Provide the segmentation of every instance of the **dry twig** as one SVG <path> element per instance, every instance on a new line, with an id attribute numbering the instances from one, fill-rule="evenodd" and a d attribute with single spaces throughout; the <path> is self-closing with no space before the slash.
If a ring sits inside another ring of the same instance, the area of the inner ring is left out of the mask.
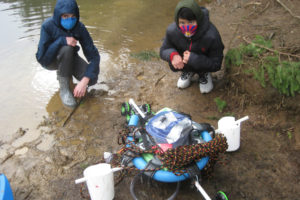
<path id="1" fill-rule="evenodd" d="M 255 14 L 258 15 L 262 14 L 268 7 L 269 7 L 270 3 L 269 1 L 264 8 L 260 11 L 259 12 L 256 10 L 255 10 L 248 15 L 247 17 L 249 17 Z M 261 5 L 261 3 L 259 4 L 254 4 L 257 5 Z"/>
<path id="2" fill-rule="evenodd" d="M 300 16 L 296 16 L 286 5 L 279 0 L 275 0 L 283 7 L 294 17 L 300 19 Z"/>
<path id="3" fill-rule="evenodd" d="M 154 86 L 156 87 L 161 80 L 167 75 L 166 74 L 162 75 L 155 83 Z"/>
<path id="4" fill-rule="evenodd" d="M 259 12 L 259 14 L 261 14 L 269 7 L 270 3 L 271 2 L 268 2 L 265 7 L 264 7 L 262 11 Z"/>
<path id="5" fill-rule="evenodd" d="M 82 97 L 81 97 L 78 104 L 74 107 L 67 117 L 64 121 L 63 125 L 61 126 L 64 127 L 65 126 L 75 112 L 80 105 L 83 100 L 86 96 Z"/>
<path id="6" fill-rule="evenodd" d="M 263 3 L 259 2 L 249 2 L 251 3 L 247 3 L 244 7 L 250 6 L 253 5 L 261 5 Z"/>

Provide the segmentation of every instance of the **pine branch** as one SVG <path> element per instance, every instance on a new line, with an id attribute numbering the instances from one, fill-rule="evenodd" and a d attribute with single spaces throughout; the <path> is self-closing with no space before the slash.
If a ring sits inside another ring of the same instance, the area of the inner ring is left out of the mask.
<path id="1" fill-rule="evenodd" d="M 245 38 L 247 37 L 243 37 L 243 40 L 249 44 L 252 44 L 260 48 L 266 49 L 267 50 L 271 52 L 277 53 L 282 55 L 286 55 L 287 56 L 300 58 L 300 55 L 291 54 L 289 53 L 282 52 L 275 49 L 272 49 L 259 44 L 254 43 L 251 41 L 247 39 Z"/>

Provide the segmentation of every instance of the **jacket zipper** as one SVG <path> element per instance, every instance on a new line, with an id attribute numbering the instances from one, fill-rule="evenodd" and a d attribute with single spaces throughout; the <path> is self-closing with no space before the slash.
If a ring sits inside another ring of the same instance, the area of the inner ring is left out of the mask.
<path id="1" fill-rule="evenodd" d="M 192 40 L 190 38 L 189 41 L 190 39 L 189 51 L 191 51 L 192 44 Z"/>

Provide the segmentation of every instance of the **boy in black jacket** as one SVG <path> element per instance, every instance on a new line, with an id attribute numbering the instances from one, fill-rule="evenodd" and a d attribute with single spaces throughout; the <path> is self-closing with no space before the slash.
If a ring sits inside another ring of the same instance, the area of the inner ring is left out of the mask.
<path id="1" fill-rule="evenodd" d="M 215 72 L 220 70 L 223 58 L 223 53 L 224 47 L 219 33 L 215 26 L 209 21 L 209 15 L 207 9 L 198 5 L 194 0 L 181 0 L 178 4 L 175 10 L 175 21 L 167 29 L 166 36 L 162 46 L 160 49 L 160 57 L 169 63 L 171 70 L 175 72 L 182 71 L 182 73 L 177 83 L 177 88 L 185 88 L 190 85 L 192 76 L 196 73 L 199 75 L 199 87 L 201 93 L 209 93 L 213 88 L 212 78 L 210 72 Z"/>

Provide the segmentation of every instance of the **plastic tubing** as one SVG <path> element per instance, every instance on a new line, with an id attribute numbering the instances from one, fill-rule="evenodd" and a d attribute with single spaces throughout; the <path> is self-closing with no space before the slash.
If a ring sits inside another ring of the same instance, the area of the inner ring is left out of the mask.
<path id="1" fill-rule="evenodd" d="M 244 117 L 234 122 L 239 125 L 240 123 L 244 121 L 249 119 L 249 117 L 247 116 Z"/>

